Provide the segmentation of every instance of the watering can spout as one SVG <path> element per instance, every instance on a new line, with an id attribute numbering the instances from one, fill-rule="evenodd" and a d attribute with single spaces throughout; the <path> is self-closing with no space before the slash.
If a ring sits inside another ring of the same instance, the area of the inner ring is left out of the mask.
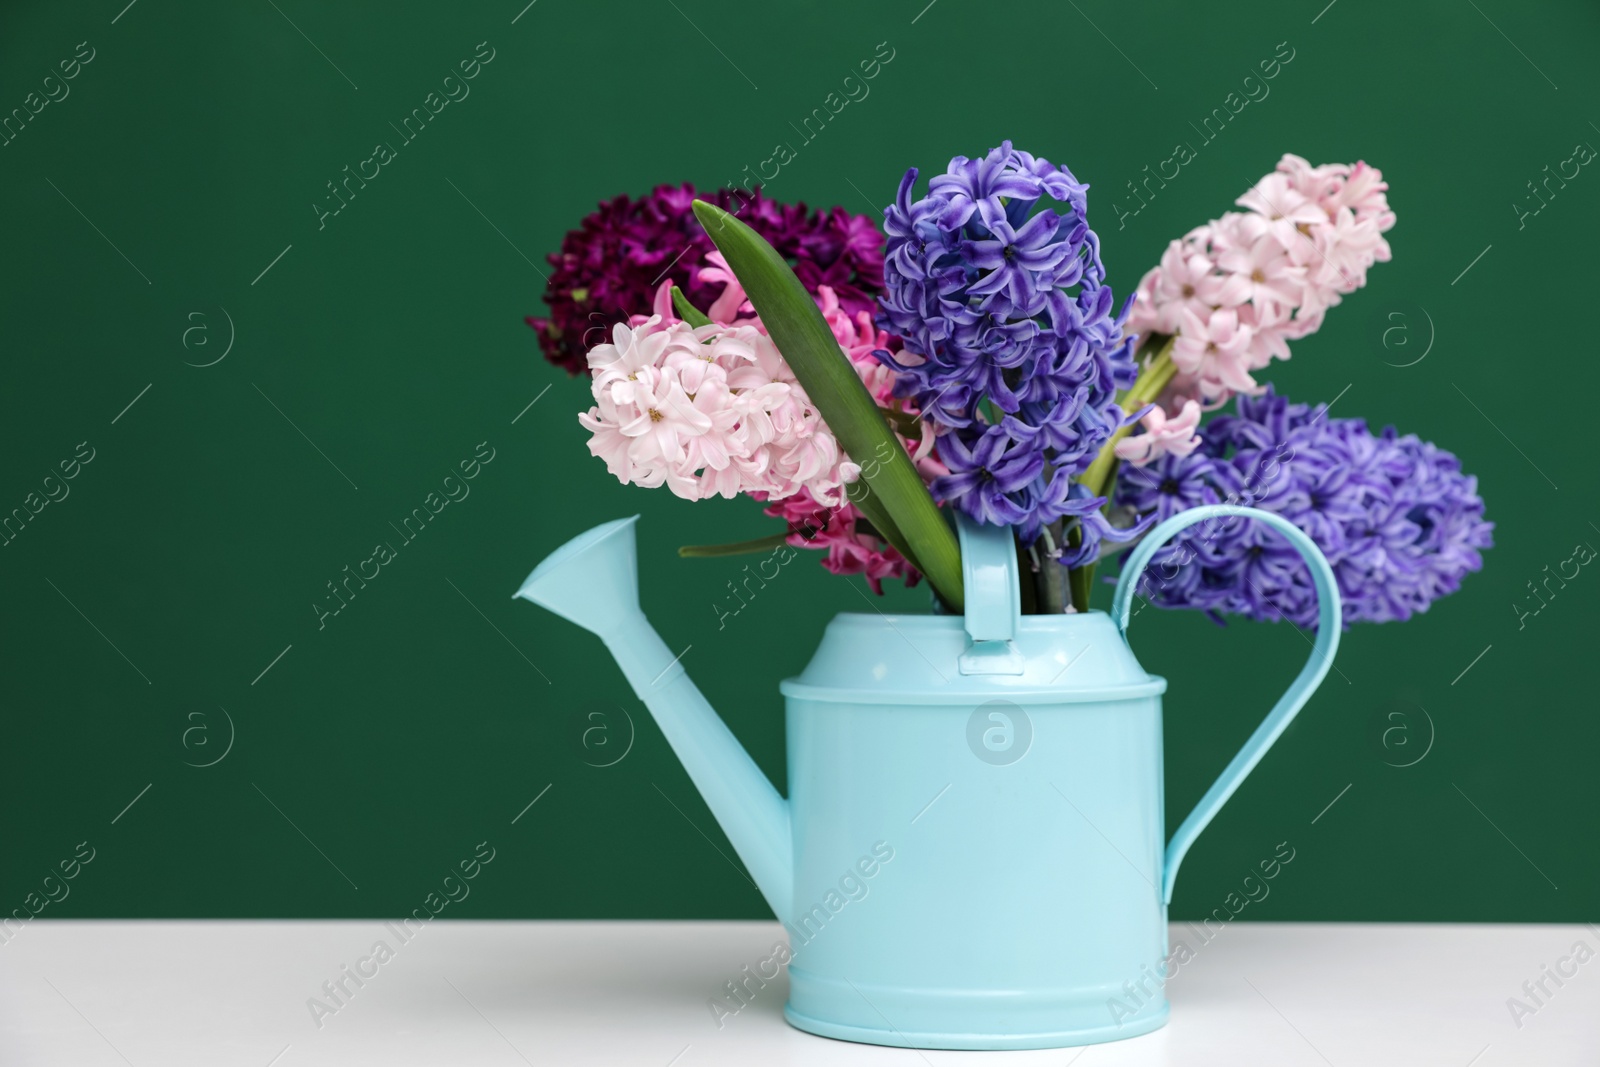
<path id="1" fill-rule="evenodd" d="M 637 570 L 634 528 L 638 515 L 602 524 L 570 540 L 542 561 L 524 582 L 515 596 L 531 601 L 603 638 L 641 613 L 637 588 Z"/>
<path id="2" fill-rule="evenodd" d="M 777 917 L 788 917 L 793 889 L 793 848 L 789 807 L 690 680 L 682 664 L 683 653 L 673 653 L 644 616 L 639 604 L 635 528 L 638 515 L 600 525 L 564 544 L 537 566 L 516 594 L 600 636 L 637 695 L 647 707 Z"/>

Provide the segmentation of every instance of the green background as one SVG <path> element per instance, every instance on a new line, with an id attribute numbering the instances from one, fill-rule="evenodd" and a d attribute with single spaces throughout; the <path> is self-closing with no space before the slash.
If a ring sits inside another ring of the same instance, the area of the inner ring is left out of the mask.
<path id="1" fill-rule="evenodd" d="M 1391 183 L 1393 257 L 1269 378 L 1289 394 L 1439 441 L 1479 476 L 1498 543 L 1462 592 L 1407 624 L 1349 630 L 1334 674 L 1189 855 L 1173 911 L 1180 918 L 1209 912 L 1282 840 L 1297 858 L 1247 919 L 1583 920 L 1600 912 L 1593 651 L 1600 580 L 1584 572 L 1520 625 L 1515 606 L 1581 542 L 1600 544 L 1589 414 L 1600 383 L 1590 341 L 1600 180 L 1587 169 L 1535 216 L 1517 219 L 1527 183 L 1599 136 L 1593 5 L 1471 0 L 1029 5 L 958 0 L 754 5 L 723 0 L 463 4 L 104 2 L 8 4 L 0 24 L 0 109 L 17 107 L 85 40 L 96 56 L 0 155 L 5 214 L 0 509 L 17 508 L 82 441 L 96 457 L 0 554 L 4 615 L 5 835 L 0 911 L 9 912 L 85 839 L 97 856 L 46 916 L 377 916 L 411 911 L 480 840 L 498 852 L 456 917 L 761 917 L 766 911 L 689 782 L 595 638 L 509 596 L 543 554 L 595 522 L 640 511 L 644 606 L 758 762 L 783 785 L 780 678 L 798 671 L 831 614 L 862 609 L 861 584 L 797 563 L 720 631 L 713 606 L 745 561 L 679 561 L 676 545 L 760 536 L 773 528 L 748 501 L 696 503 L 615 483 L 585 449 L 586 386 L 543 363 L 522 316 L 542 311 L 544 257 L 600 198 L 685 179 L 710 187 L 756 165 L 882 41 L 895 58 L 767 188 L 772 197 L 870 212 L 890 199 L 900 174 L 1013 139 L 1091 182 L 1090 207 L 1118 293 L 1129 290 L 1170 239 L 1223 211 L 1287 150 L 1317 162 L 1369 160 Z M 1135 639 L 1146 666 L 1168 677 L 1168 815 L 1174 826 L 1297 671 L 1308 647 L 1292 628 L 1144 612 Z M 368 188 L 320 229 L 313 202 L 485 40 L 495 59 Z M 396 561 L 321 629 L 313 606 L 483 441 L 495 458 Z M 1146 209 L 1117 223 L 1116 201 L 1283 43 L 1295 58 Z M 891 590 L 884 608 L 923 610 L 924 591 Z"/>

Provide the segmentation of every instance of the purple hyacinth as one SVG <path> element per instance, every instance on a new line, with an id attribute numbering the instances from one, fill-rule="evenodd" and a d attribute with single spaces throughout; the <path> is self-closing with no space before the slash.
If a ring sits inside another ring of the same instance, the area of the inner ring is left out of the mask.
<path id="1" fill-rule="evenodd" d="M 952 473 L 933 482 L 932 492 L 980 521 L 1015 526 L 1023 543 L 1032 543 L 1046 524 L 1076 518 L 1081 535 L 1073 559 L 1092 560 L 1100 538 L 1126 539 L 1096 515 L 1104 498 L 1086 497 L 1072 479 L 1085 470 L 1126 416 L 1115 403 L 1116 391 L 1134 383 L 1132 341 L 1121 336 L 1127 307 L 1115 315 L 1096 236 L 1086 223 L 1086 186 L 1065 169 L 1004 144 L 981 159 L 954 158 L 945 173 L 931 179 L 926 197 L 911 199 L 917 171 L 907 171 L 894 204 L 885 211 L 886 250 L 879 326 L 904 338 L 904 353 L 876 353 L 897 372 L 896 394 L 914 399 L 939 434 L 938 454 Z"/>
<path id="2" fill-rule="evenodd" d="M 611 326 L 650 309 L 657 287 L 670 278 L 696 307 L 705 308 L 721 293 L 722 282 L 700 282 L 705 258 L 715 247 L 690 208 L 697 195 L 735 214 L 763 236 L 789 262 L 808 291 L 815 294 L 821 285 L 832 287 L 849 317 L 871 310 L 882 285 L 882 237 L 872 219 L 836 208 L 812 212 L 803 204 L 785 205 L 764 197 L 759 188 L 750 193 L 730 188 L 701 195 L 688 183 L 679 186 L 661 185 L 636 201 L 624 195 L 603 203 L 563 240 L 561 251 L 548 257 L 553 267 L 545 292 L 549 318 L 528 317 L 548 361 L 575 374 L 586 372 L 586 349 L 610 336 Z"/>
<path id="3" fill-rule="evenodd" d="M 1188 457 L 1166 457 L 1146 467 L 1123 466 L 1118 478 L 1117 503 L 1159 520 L 1203 503 L 1240 503 L 1280 514 L 1311 536 L 1334 568 L 1342 598 L 1344 622 L 1404 620 L 1458 589 L 1465 574 L 1482 568 L 1480 550 L 1492 546 L 1492 523 L 1486 521 L 1475 478 L 1462 473 L 1457 457 L 1411 435 L 1401 436 L 1391 427 L 1373 435 L 1361 419 L 1328 419 L 1325 406 L 1294 404 L 1270 391 L 1258 398 L 1238 397 L 1238 414 L 1217 417 L 1202 430 L 1203 447 Z M 1283 617 L 1304 628 L 1317 625 L 1317 604 L 1309 570 L 1285 539 L 1263 525 L 1238 518 L 1199 522 L 1156 553 L 1141 582 L 1141 592 L 1161 607 L 1196 609 L 1272 621 Z"/>

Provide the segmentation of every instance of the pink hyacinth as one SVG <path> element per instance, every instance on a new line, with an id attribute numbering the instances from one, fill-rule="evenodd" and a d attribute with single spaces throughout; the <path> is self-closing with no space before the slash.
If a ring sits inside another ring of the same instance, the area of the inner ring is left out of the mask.
<path id="1" fill-rule="evenodd" d="M 1169 418 L 1159 405 L 1153 405 L 1142 417 L 1141 422 L 1146 432 L 1120 441 L 1113 448 L 1118 458 L 1138 466 L 1144 466 L 1164 455 L 1183 457 L 1192 453 L 1202 442 L 1196 431 L 1201 417 L 1201 407 L 1193 399 L 1185 401 L 1179 414 Z"/>
<path id="2" fill-rule="evenodd" d="M 1159 264 L 1142 278 L 1126 328 L 1129 335 L 1176 335 L 1172 356 L 1178 372 L 1158 400 L 1165 416 L 1183 411 L 1190 400 L 1205 410 L 1218 407 L 1236 393 L 1258 393 L 1262 389 L 1253 376 L 1276 359 L 1289 359 L 1288 342 L 1318 330 L 1326 310 L 1365 284 L 1367 269 L 1392 257 L 1384 235 L 1395 223 L 1380 171 L 1363 163 L 1313 166 L 1300 157 L 1286 153 L 1276 168 L 1236 201 L 1246 212 L 1230 212 L 1170 243 Z M 1170 448 L 1170 442 L 1136 437 L 1125 443 L 1131 453 L 1154 458 Z"/>
<path id="3" fill-rule="evenodd" d="M 768 336 L 753 326 L 664 324 L 653 316 L 638 326 L 616 325 L 610 343 L 594 346 L 587 355 L 596 405 L 578 419 L 593 434 L 589 447 L 621 482 L 653 487 L 665 484 L 677 495 L 692 500 L 757 491 L 779 500 L 806 488 L 816 500 L 829 504 L 842 503 L 842 487 L 857 478 L 860 467 L 847 459 Z"/>
<path id="4" fill-rule="evenodd" d="M 793 547 L 819 549 L 825 553 L 820 563 L 830 572 L 841 575 L 862 574 L 875 592 L 881 595 L 883 578 L 903 578 L 908 587 L 916 584 L 920 575 L 896 549 L 858 528 L 861 513 L 848 501 L 837 507 L 824 508 L 803 490 L 796 495 L 774 503 L 765 509 L 765 515 L 784 520 L 788 528 L 787 543 Z"/>
<path id="5" fill-rule="evenodd" d="M 692 330 L 678 319 L 667 281 L 658 288 L 650 315 L 631 316 L 626 337 L 589 353 L 597 406 L 579 420 L 593 434 L 589 447 L 621 481 L 654 486 L 665 484 L 687 499 L 744 493 L 768 504 L 764 513 L 787 523 L 790 546 L 823 550 L 822 566 L 835 574 L 862 574 L 877 593 L 884 578 L 903 578 L 911 586 L 921 577 L 897 550 L 860 525 L 863 517 L 842 488 L 855 480 L 860 469 L 843 457 L 819 416 L 808 437 L 814 459 L 838 459 L 818 476 L 780 460 L 790 455 L 789 442 L 778 440 L 742 450 L 769 430 L 770 402 L 780 395 L 768 386 L 781 386 L 801 408 L 809 407 L 804 392 L 770 340 L 741 286 L 720 252 L 711 252 L 696 275 L 704 282 L 723 282 L 723 290 L 705 312 L 714 325 Z M 894 372 L 871 354 L 878 349 L 898 350 L 898 340 L 875 328 L 866 310 L 850 316 L 831 287 L 818 286 L 816 301 L 837 341 L 879 405 L 916 416 L 912 402 L 893 396 Z M 642 387 L 628 376 L 659 365 L 672 367 L 691 409 L 682 413 L 656 408 L 663 416 L 641 432 L 624 433 L 620 409 L 609 413 L 603 395 L 656 398 L 660 386 Z M 948 472 L 934 456 L 932 429 L 919 422 L 921 436 L 905 443 L 925 481 Z M 690 337 L 697 346 L 708 337 L 716 353 L 695 363 L 681 358 Z M 667 460 L 658 438 L 686 438 L 682 460 Z M 706 428 L 694 412 L 715 410 L 723 417 Z M 651 462 L 629 462 L 642 454 Z M 754 359 L 743 359 L 747 347 Z"/>

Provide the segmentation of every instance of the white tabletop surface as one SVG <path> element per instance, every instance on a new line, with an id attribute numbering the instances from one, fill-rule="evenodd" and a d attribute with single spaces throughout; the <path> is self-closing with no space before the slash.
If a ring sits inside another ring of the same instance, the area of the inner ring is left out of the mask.
<path id="1" fill-rule="evenodd" d="M 66 922 L 35 920 L 0 947 L 0 1065 L 256 1067 L 577 1064 L 695 1067 L 716 1064 L 972 1065 L 992 1063 L 1092 1067 L 1139 1064 L 1403 1067 L 1600 1064 L 1600 958 L 1596 927 L 1238 923 L 1201 948 L 1194 928 L 1174 923 L 1171 936 L 1197 952 L 1170 983 L 1171 1023 L 1148 1036 L 1078 1049 L 1004 1053 L 922 1052 L 837 1042 L 795 1031 L 782 1020 L 783 979 L 719 1029 L 706 1003 L 746 962 L 766 956 L 781 929 L 773 922 L 435 922 L 404 944 L 378 921 Z M 381 940 L 397 949 L 358 989 L 334 1012 L 315 1019 L 307 1001 Z M 1557 982 L 1543 973 L 1546 966 L 1576 973 Z M 1572 953 L 1579 941 L 1589 947 L 1582 963 Z M 1529 1008 L 1513 1015 L 1511 997 Z"/>

